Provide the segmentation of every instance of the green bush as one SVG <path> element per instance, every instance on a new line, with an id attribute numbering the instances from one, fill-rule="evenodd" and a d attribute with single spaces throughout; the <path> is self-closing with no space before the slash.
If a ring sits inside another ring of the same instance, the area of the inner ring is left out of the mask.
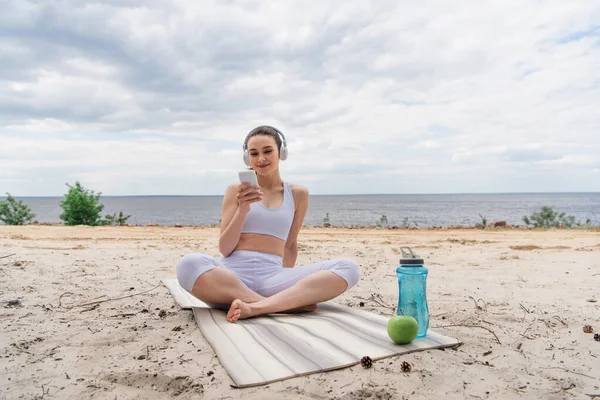
<path id="1" fill-rule="evenodd" d="M 118 217 L 116 213 L 112 214 L 107 214 L 100 222 L 101 225 L 122 226 L 126 224 L 127 220 L 132 216 L 130 215 L 125 216 L 122 211 L 120 211 Z"/>
<path id="2" fill-rule="evenodd" d="M 481 219 L 481 225 L 483 225 L 483 229 L 485 229 L 487 226 L 487 218 L 481 214 L 479 214 L 479 215 Z"/>
<path id="3" fill-rule="evenodd" d="M 329 213 L 326 213 L 326 215 L 323 219 L 323 226 L 326 227 L 330 227 L 331 225 L 329 215 Z"/>
<path id="4" fill-rule="evenodd" d="M 540 211 L 529 216 L 524 216 L 523 221 L 527 226 L 532 225 L 536 228 L 549 228 L 553 227 L 560 228 L 570 228 L 575 226 L 590 225 L 592 220 L 587 219 L 585 223 L 577 222 L 574 216 L 570 215 L 567 216 L 565 212 L 559 212 L 548 206 L 544 206 Z"/>
<path id="5" fill-rule="evenodd" d="M 69 190 L 64 199 L 60 204 L 64 211 L 60 216 L 66 225 L 88 225 L 92 226 L 105 225 L 125 225 L 126 221 L 132 216 L 129 215 L 125 216 L 122 211 L 117 214 L 109 214 L 102 218 L 100 214 L 105 206 L 100 203 L 101 192 L 96 193 L 93 191 L 85 188 L 77 181 L 73 187 L 67 183 Z"/>
<path id="6" fill-rule="evenodd" d="M 405 217 L 402 222 L 402 228 L 408 228 L 410 224 L 409 219 L 408 217 Z"/>
<path id="7" fill-rule="evenodd" d="M 101 218 L 100 214 L 105 206 L 99 202 L 101 193 L 96 193 L 83 187 L 78 181 L 73 186 L 66 184 L 69 188 L 64 200 L 60 204 L 64 212 L 60 215 L 60 219 L 64 221 L 65 225 L 89 225 L 94 226 L 101 225 Z"/>
<path id="8" fill-rule="evenodd" d="M 30 207 L 21 201 L 17 201 L 7 192 L 7 199 L 4 201 L 0 201 L 0 221 L 7 225 L 23 225 L 29 223 L 36 216 L 31 211 Z"/>
<path id="9" fill-rule="evenodd" d="M 375 226 L 379 228 L 380 228 L 388 224 L 387 216 L 385 215 L 381 215 L 380 218 L 380 220 L 376 222 Z"/>

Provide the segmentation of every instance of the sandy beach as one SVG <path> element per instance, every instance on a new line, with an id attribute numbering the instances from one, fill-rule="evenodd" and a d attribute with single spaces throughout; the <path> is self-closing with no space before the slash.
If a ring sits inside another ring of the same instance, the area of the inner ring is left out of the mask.
<path id="1" fill-rule="evenodd" d="M 256 388 L 236 389 L 230 387 L 231 380 L 198 329 L 190 311 L 180 309 L 160 280 L 175 277 L 174 265 L 181 256 L 192 251 L 218 255 L 218 228 L 130 227 L 0 226 L 0 309 L 2 325 L 0 333 L 0 399 L 40 398 L 69 399 L 137 399 L 160 398 L 195 399 L 433 399 L 589 398 L 600 397 L 600 343 L 582 329 L 587 324 L 600 331 L 600 232 L 591 230 L 411 230 L 308 228 L 301 230 L 298 264 L 342 256 L 353 257 L 362 267 L 362 279 L 355 288 L 334 301 L 386 315 L 392 314 L 397 297 L 396 269 L 400 246 L 408 245 L 425 258 L 429 270 L 428 295 L 432 330 L 460 339 L 465 344 L 455 349 L 433 350 L 376 361 L 370 370 L 360 366 L 295 378 Z M 402 373 L 400 365 L 403 360 L 412 363 L 412 372 Z"/>

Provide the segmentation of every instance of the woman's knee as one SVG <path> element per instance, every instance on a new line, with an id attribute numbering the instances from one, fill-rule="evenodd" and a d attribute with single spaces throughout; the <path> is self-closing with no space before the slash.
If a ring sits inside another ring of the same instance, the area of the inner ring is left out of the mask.
<path id="1" fill-rule="evenodd" d="M 347 290 L 356 285 L 360 279 L 360 267 L 353 259 L 345 258 L 344 259 L 340 259 L 336 267 L 336 269 L 339 273 L 347 282 L 348 286 Z"/>
<path id="2" fill-rule="evenodd" d="M 214 268 L 215 266 L 215 262 L 214 258 L 205 254 L 197 253 L 192 253 L 184 256 L 180 259 L 176 266 L 176 273 L 179 284 L 187 291 L 191 293 L 195 282 L 200 275 Z"/>

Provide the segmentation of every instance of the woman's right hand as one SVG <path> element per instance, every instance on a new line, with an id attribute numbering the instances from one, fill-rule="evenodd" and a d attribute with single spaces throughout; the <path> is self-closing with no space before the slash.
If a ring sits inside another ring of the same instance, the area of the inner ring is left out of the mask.
<path id="1" fill-rule="evenodd" d="M 249 182 L 245 182 L 239 184 L 237 188 L 237 196 L 238 208 L 241 213 L 245 215 L 250 211 L 250 204 L 261 201 L 263 197 L 263 192 L 260 191 L 260 187 L 258 186 L 251 187 Z"/>

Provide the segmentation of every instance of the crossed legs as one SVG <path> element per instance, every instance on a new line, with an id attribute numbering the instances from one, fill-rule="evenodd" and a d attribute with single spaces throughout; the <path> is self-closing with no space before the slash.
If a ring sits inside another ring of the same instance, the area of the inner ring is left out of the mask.
<path id="1" fill-rule="evenodd" d="M 348 259 L 336 259 L 294 268 L 276 268 L 274 273 L 261 277 L 257 291 L 252 290 L 243 282 L 249 279 L 245 274 L 241 280 L 238 275 L 211 257 L 204 254 L 195 253 L 184 256 L 177 265 L 177 275 L 181 286 L 201 300 L 209 304 L 230 305 L 226 318 L 231 322 L 268 313 L 310 311 L 316 309 L 316 303 L 326 301 L 336 297 L 358 282 L 360 274 L 356 263 Z"/>
<path id="2" fill-rule="evenodd" d="M 238 320 L 269 313 L 274 313 L 297 308 L 322 302 L 332 299 L 343 293 L 348 288 L 348 283 L 341 277 L 330 271 L 317 271 L 303 278 L 292 286 L 274 295 L 255 302 L 247 302 L 241 299 L 235 299 L 232 303 L 227 315 L 228 322 L 234 322 Z"/>
<path id="3" fill-rule="evenodd" d="M 255 292 L 250 289 L 237 277 L 235 273 L 222 266 L 218 266 L 210 270 L 201 274 L 196 280 L 191 291 L 194 296 L 206 303 L 221 304 L 229 304 L 236 299 L 241 299 L 245 302 L 253 303 L 264 299 L 264 297 Z"/>
<path id="4" fill-rule="evenodd" d="M 194 296 L 208 304 L 232 304 L 236 301 L 242 304 L 249 304 L 256 303 L 267 298 L 251 290 L 232 272 L 223 267 L 218 266 L 200 275 L 195 282 L 191 292 Z M 279 310 L 270 312 L 308 312 L 316 310 L 316 302 L 313 302 L 293 307 L 283 308 Z M 233 319 L 228 318 L 232 323 L 240 317 L 241 309 L 240 313 L 236 313 L 237 318 Z"/>

